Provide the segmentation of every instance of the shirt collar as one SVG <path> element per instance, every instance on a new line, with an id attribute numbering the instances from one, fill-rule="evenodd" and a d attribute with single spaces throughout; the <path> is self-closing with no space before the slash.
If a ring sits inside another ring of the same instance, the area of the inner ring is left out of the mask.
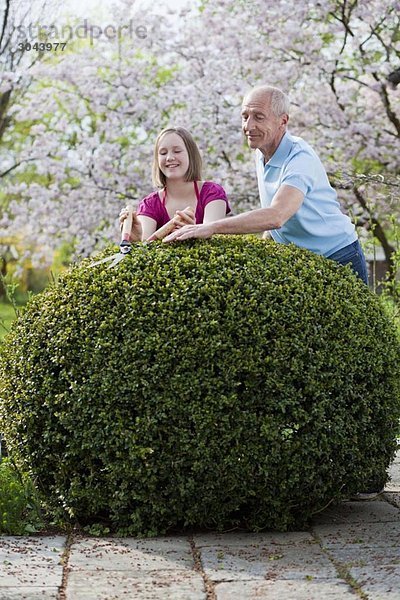
<path id="1" fill-rule="evenodd" d="M 293 143 L 293 139 L 291 135 L 286 131 L 279 144 L 275 152 L 269 160 L 265 165 L 266 166 L 281 167 L 289 154 L 291 150 Z M 259 159 L 264 167 L 264 158 L 264 157 L 260 150 L 259 153 Z"/>

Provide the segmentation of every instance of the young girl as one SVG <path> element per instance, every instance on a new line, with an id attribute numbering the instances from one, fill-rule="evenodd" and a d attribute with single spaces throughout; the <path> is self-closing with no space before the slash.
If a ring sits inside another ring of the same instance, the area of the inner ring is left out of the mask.
<path id="1" fill-rule="evenodd" d="M 208 181 L 201 181 L 202 162 L 199 150 L 191 134 L 182 127 L 164 129 L 158 136 L 155 144 L 152 171 L 154 184 L 160 189 L 147 196 L 140 202 L 138 210 L 133 219 L 131 237 L 132 241 L 146 240 L 165 224 L 173 219 L 176 227 L 181 227 L 188 224 L 208 223 L 225 217 L 231 210 L 224 189 L 218 184 Z M 125 207 L 120 213 L 120 223 L 124 221 L 128 213 Z M 183 209 L 189 207 L 193 209 L 192 213 Z"/>

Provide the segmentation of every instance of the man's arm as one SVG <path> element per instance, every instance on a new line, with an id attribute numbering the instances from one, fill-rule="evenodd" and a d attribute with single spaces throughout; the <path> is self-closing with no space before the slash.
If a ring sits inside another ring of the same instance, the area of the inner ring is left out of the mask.
<path id="1" fill-rule="evenodd" d="M 165 242 L 195 238 L 208 238 L 215 234 L 241 234 L 262 232 L 266 230 L 279 229 L 289 218 L 295 214 L 300 207 L 304 198 L 304 194 L 298 189 L 288 185 L 283 185 L 278 190 L 273 199 L 270 207 L 258 209 L 246 212 L 228 219 L 225 218 L 208 224 L 196 225 L 190 225 L 172 233 L 163 240 Z"/>
<path id="2" fill-rule="evenodd" d="M 304 195 L 300 190 L 291 186 L 283 185 L 278 190 L 273 199 L 270 207 L 253 210 L 233 217 L 226 222 L 222 220 L 217 221 L 213 224 L 215 229 L 214 233 L 224 233 L 239 234 L 263 232 L 265 230 L 278 229 L 300 208 Z"/>

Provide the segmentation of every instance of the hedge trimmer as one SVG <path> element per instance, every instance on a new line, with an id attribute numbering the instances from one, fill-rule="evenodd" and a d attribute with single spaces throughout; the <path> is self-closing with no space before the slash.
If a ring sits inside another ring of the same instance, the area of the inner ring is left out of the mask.
<path id="1" fill-rule="evenodd" d="M 131 231 L 133 219 L 133 208 L 130 204 L 127 208 L 128 208 L 128 217 L 124 220 L 121 235 L 121 241 L 119 247 L 120 248 L 119 252 L 94 263 L 89 266 L 93 267 L 100 264 L 112 261 L 112 263 L 107 268 L 111 268 L 117 265 L 120 261 L 124 259 L 127 254 L 131 251 L 132 242 L 130 241 L 131 237 Z"/>
<path id="2" fill-rule="evenodd" d="M 121 241 L 119 247 L 119 252 L 112 255 L 101 260 L 91 264 L 90 268 L 100 264 L 112 261 L 110 265 L 106 268 L 111 268 L 119 264 L 131 250 L 132 245 L 131 238 L 131 232 L 134 210 L 132 206 L 128 204 L 128 214 L 126 219 L 124 220 L 121 235 Z M 153 241 L 162 239 L 172 232 L 176 225 L 175 221 L 172 219 L 165 224 L 151 235 L 144 243 L 145 244 Z M 192 217 L 195 215 L 192 207 L 186 207 L 183 212 Z"/>

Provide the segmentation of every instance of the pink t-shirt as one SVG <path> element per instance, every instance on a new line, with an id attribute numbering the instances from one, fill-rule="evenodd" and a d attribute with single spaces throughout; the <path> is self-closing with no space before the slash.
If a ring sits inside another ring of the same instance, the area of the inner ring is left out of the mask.
<path id="1" fill-rule="evenodd" d="M 226 203 L 226 214 L 230 213 L 231 209 L 225 191 L 222 186 L 210 181 L 205 181 L 197 197 L 197 204 L 195 214 L 195 220 L 197 224 L 203 223 L 204 216 L 204 212 L 206 205 L 214 200 L 224 200 Z M 140 202 L 137 215 L 143 215 L 152 218 L 156 221 L 158 229 L 168 222 L 171 218 L 168 214 L 165 206 L 160 198 L 158 191 L 156 191 L 147 196 Z"/>

